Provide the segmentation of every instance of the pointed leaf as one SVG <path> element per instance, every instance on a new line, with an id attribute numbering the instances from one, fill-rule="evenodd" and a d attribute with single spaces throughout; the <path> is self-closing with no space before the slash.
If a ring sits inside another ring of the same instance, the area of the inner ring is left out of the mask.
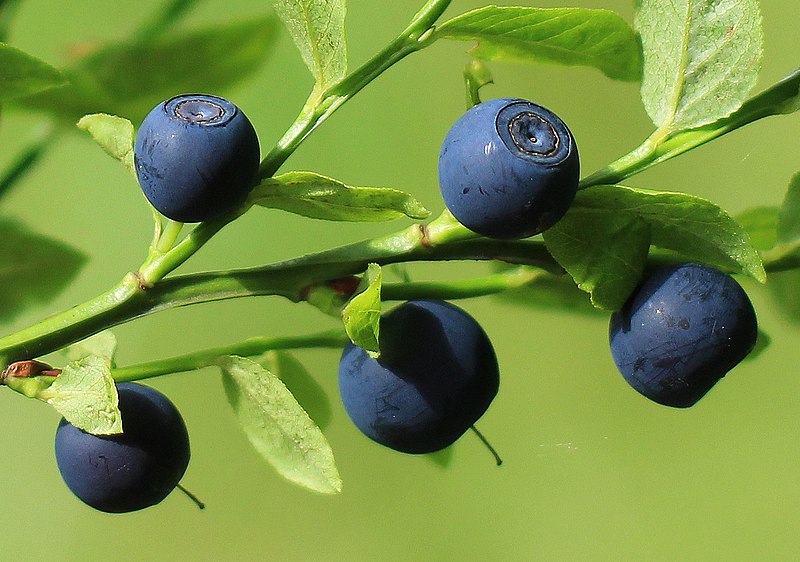
<path id="1" fill-rule="evenodd" d="M 789 188 L 779 212 L 777 231 L 778 241 L 785 244 L 794 244 L 800 242 L 800 172 L 792 178 Z"/>
<path id="2" fill-rule="evenodd" d="M 133 155 L 134 128 L 131 122 L 123 118 L 105 114 L 89 114 L 80 119 L 77 124 L 78 128 L 88 132 L 99 146 L 108 154 L 123 163 L 131 174 L 136 177 Z"/>
<path id="3" fill-rule="evenodd" d="M 112 377 L 109 360 L 98 356 L 90 355 L 80 360 L 69 363 L 49 387 L 40 394 L 40 398 L 52 405 L 71 424 L 89 433 L 97 435 L 117 434 L 123 432 L 122 419 L 118 404 L 118 396 L 116 386 Z"/>
<path id="4" fill-rule="evenodd" d="M 35 233 L 29 230 L 22 224 L 6 218 L 0 218 L 0 321 L 10 321 L 27 308 L 47 302 L 59 293 L 72 280 L 86 260 L 86 256 L 77 250 L 63 243 Z"/>
<path id="5" fill-rule="evenodd" d="M 752 245 L 744 229 L 715 204 L 701 198 L 681 193 L 650 191 L 619 186 L 597 186 L 580 191 L 566 216 L 552 228 L 544 233 L 545 241 L 553 255 L 575 279 L 581 288 L 592 293 L 593 304 L 610 309 L 612 303 L 620 304 L 625 287 L 635 287 L 643 265 L 642 253 L 649 244 L 678 253 L 688 260 L 696 260 L 725 270 L 746 273 L 762 283 L 766 278 L 759 253 Z"/>
<path id="6" fill-rule="evenodd" d="M 27 96 L 65 84 L 67 80 L 60 72 L 48 64 L 22 51 L 4 43 L 0 43 L 0 103 L 14 98 Z"/>
<path id="7" fill-rule="evenodd" d="M 438 28 L 437 33 L 441 37 L 460 40 L 474 40 L 479 43 L 469 53 L 478 58 L 494 60 L 532 61 L 573 66 L 579 65 L 596 67 L 611 78 L 632 81 L 640 80 L 641 73 L 641 60 L 639 43 L 631 27 L 617 14 L 608 10 L 577 8 L 551 8 L 486 6 L 466 13 L 447 21 Z"/>
<path id="8" fill-rule="evenodd" d="M 353 343 L 368 352 L 370 356 L 376 358 L 380 356 L 379 341 L 379 327 L 381 311 L 381 295 L 382 273 L 380 266 L 370 262 L 362 283 L 363 289 L 352 298 L 341 312 L 347 335 Z"/>
<path id="9" fill-rule="evenodd" d="M 641 37 L 644 59 L 642 86 L 642 99 L 649 115 L 657 126 L 674 132 L 704 125 L 729 115 L 739 108 L 756 82 L 762 53 L 762 39 L 761 18 L 757 0 L 677 0 L 669 2 L 658 0 L 639 0 L 634 25 Z"/>
<path id="10" fill-rule="evenodd" d="M 417 200 L 407 193 L 387 188 L 361 187 L 352 187 L 330 178 L 310 172 L 291 172 L 265 180 L 255 188 L 250 197 L 255 204 L 265 207 L 280 209 L 311 218 L 336 221 L 369 222 L 388 221 L 404 215 L 414 219 L 425 219 L 430 213 Z"/>
<path id="11" fill-rule="evenodd" d="M 592 305 L 607 310 L 619 310 L 638 283 L 647 260 L 650 243 L 650 230 L 647 224 L 636 216 L 619 213 L 598 213 L 590 208 L 583 208 L 574 204 L 569 212 L 553 227 L 544 232 L 544 236 L 548 249 L 556 260 L 566 269 L 581 289 L 591 294 Z"/>
<path id="12" fill-rule="evenodd" d="M 607 215 L 621 214 L 634 215 L 644 221 L 651 227 L 652 245 L 677 252 L 687 258 L 695 260 L 726 270 L 744 273 L 761 282 L 765 282 L 766 277 L 759 253 L 752 245 L 744 229 L 714 203 L 698 197 L 682 193 L 653 191 L 620 186 L 599 186 L 581 191 L 576 199 L 579 208 Z"/>
<path id="13" fill-rule="evenodd" d="M 314 491 L 331 494 L 340 492 L 342 485 L 329 444 L 320 430 L 298 403 L 280 379 L 252 360 L 233 356 L 220 359 L 218 364 L 223 370 L 223 381 L 227 396 L 251 444 L 281 475 L 291 481 Z"/>
<path id="14" fill-rule="evenodd" d="M 317 91 L 323 91 L 345 76 L 347 69 L 347 60 L 344 22 L 346 9 L 345 0 L 272 0 L 273 7 L 285 25 L 299 50 L 304 61 L 314 77 Z"/>
<path id="15" fill-rule="evenodd" d="M 323 430 L 330 422 L 332 415 L 330 400 L 321 385 L 312 377 L 301 363 L 290 353 L 283 351 L 269 351 L 258 359 L 258 363 L 281 380 L 314 422 Z"/>

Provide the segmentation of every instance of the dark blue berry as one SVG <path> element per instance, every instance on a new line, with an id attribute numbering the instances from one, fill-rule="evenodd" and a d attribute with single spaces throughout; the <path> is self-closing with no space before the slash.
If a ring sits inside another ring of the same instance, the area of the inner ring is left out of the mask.
<path id="1" fill-rule="evenodd" d="M 77 497 L 90 506 L 104 512 L 119 513 L 139 510 L 159 503 L 177 486 L 188 465 L 190 454 L 188 433 L 181 416 L 175 407 L 164 395 L 149 387 L 131 383 L 120 383 L 118 387 L 119 405 L 123 420 L 123 433 L 118 435 L 98 436 L 87 433 L 62 419 L 57 429 L 55 441 L 55 450 L 58 467 L 66 484 Z"/>
<path id="2" fill-rule="evenodd" d="M 695 263 L 657 269 L 645 279 L 621 310 L 613 314 L 610 323 L 610 345 L 613 358 L 626 381 L 640 393 L 658 403 L 675 407 L 690 407 L 709 391 L 715 383 L 742 360 L 754 347 L 757 337 L 757 321 L 754 309 L 746 293 L 732 277 L 712 268 Z"/>
<path id="3" fill-rule="evenodd" d="M 447 134 L 442 146 L 439 159 L 439 182 L 445 204 L 459 222 L 476 233 L 493 238 L 523 238 L 542 232 L 556 223 L 566 212 L 575 197 L 579 179 L 579 156 L 574 138 L 562 120 L 546 108 L 522 99 L 500 98 L 476 105 L 459 118 Z"/>
<path id="4" fill-rule="evenodd" d="M 382 318 L 380 328 L 380 359 L 374 359 L 359 347 L 349 343 L 342 355 L 339 368 L 339 387 L 345 409 L 356 426 L 366 435 L 382 445 L 407 453 L 427 453 L 442 449 L 453 443 L 482 416 L 498 391 L 499 377 L 496 357 L 488 337 L 477 322 L 463 310 L 449 303 L 438 301 L 410 301 L 399 306 Z"/>
<path id="5" fill-rule="evenodd" d="M 183 222 L 197 222 L 206 220 L 231 209 L 242 202 L 253 185 L 259 164 L 259 147 L 256 133 L 251 123 L 239 108 L 226 99 L 204 94 L 180 95 L 157 105 L 145 118 L 136 135 L 134 150 L 135 167 L 140 184 L 145 195 L 155 209 L 168 218 Z"/>

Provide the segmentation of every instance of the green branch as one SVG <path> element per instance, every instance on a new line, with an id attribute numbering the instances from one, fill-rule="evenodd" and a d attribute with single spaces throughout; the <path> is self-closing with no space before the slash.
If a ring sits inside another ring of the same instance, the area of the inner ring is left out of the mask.
<path id="1" fill-rule="evenodd" d="M 192 353 L 156 361 L 138 364 L 122 368 L 116 368 L 111 371 L 115 382 L 125 382 L 139 380 L 175 373 L 195 370 L 214 365 L 220 357 L 233 355 L 246 357 L 260 355 L 269 351 L 278 350 L 320 348 L 342 349 L 348 340 L 343 329 L 339 329 L 305 336 L 285 337 L 260 337 L 248 339 L 236 344 L 208 349 Z"/>

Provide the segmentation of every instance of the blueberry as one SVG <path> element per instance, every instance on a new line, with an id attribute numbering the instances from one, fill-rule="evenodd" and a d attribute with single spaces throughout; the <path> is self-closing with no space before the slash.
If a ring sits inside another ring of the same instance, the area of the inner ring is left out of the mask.
<path id="1" fill-rule="evenodd" d="M 256 133 L 251 123 L 239 108 L 226 99 L 206 94 L 180 95 L 159 104 L 146 116 L 139 129 L 135 139 L 134 156 L 136 172 L 144 194 L 154 208 L 167 217 L 180 222 L 197 222 L 206 220 L 231 209 L 242 202 L 253 185 L 259 163 L 259 147 Z"/>
<path id="2" fill-rule="evenodd" d="M 97 510 L 113 513 L 130 512 L 158 504 L 177 486 L 187 467 L 190 456 L 188 433 L 180 414 L 175 407 L 164 395 L 149 387 L 132 383 L 120 383 L 118 387 L 119 405 L 123 419 L 123 434 L 107 436 L 98 436 L 87 433 L 62 419 L 57 429 L 55 441 L 55 450 L 58 467 L 67 486 L 81 500 Z"/>
<path id="3" fill-rule="evenodd" d="M 746 293 L 732 277 L 712 268 L 695 263 L 658 268 L 643 281 L 621 310 L 612 315 L 609 332 L 611 352 L 617 366 L 628 383 L 647 398 L 664 405 L 676 407 L 691 407 L 710 390 L 714 384 L 741 361 L 754 347 L 757 337 L 757 322 L 754 309 Z"/>
<path id="4" fill-rule="evenodd" d="M 490 340 L 477 322 L 463 310 L 449 303 L 438 301 L 409 301 L 399 306 L 382 318 L 380 329 L 380 359 L 374 359 L 359 347 L 349 343 L 342 355 L 339 368 L 339 387 L 345 409 L 356 426 L 366 435 L 378 443 L 402 452 L 419 454 L 440 450 L 452 444 L 485 412 L 498 390 L 499 378 L 497 361 Z"/>
<path id="5" fill-rule="evenodd" d="M 527 237 L 541 232 L 552 226 L 566 213 L 576 194 L 579 177 L 579 156 L 574 138 L 562 120 L 548 109 L 523 99 L 502 98 L 481 103 L 473 107 L 457 120 L 445 137 L 439 157 L 439 177 L 440 187 L 446 206 L 459 222 L 472 231 L 488 237 L 513 239 Z"/>

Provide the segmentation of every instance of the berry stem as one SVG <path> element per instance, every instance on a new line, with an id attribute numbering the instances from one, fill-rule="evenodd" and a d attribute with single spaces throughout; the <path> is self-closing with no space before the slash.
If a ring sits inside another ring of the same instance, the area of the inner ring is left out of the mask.
<path id="1" fill-rule="evenodd" d="M 179 483 L 176 487 L 197 506 L 200 510 L 204 510 L 206 506 L 205 503 L 200 500 L 199 497 Z"/>
<path id="2" fill-rule="evenodd" d="M 503 463 L 503 461 L 496 449 L 494 448 L 484 435 L 479 431 L 475 425 L 471 425 L 470 428 L 473 432 L 481 441 L 486 447 L 489 451 L 494 457 L 497 466 L 501 466 Z"/>

